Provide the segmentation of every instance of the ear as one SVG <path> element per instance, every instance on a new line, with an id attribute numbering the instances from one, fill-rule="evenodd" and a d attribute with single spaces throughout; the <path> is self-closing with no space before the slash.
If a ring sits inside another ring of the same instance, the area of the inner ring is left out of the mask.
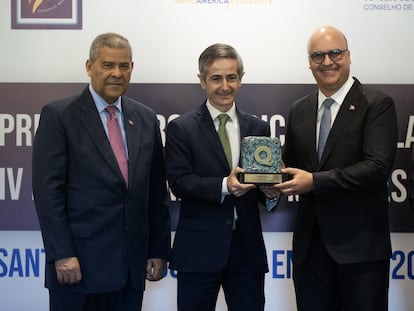
<path id="1" fill-rule="evenodd" d="M 202 89 L 205 90 L 206 86 L 206 82 L 205 81 L 202 77 L 201 74 L 196 75 L 198 76 L 200 83 Z"/>
<path id="2" fill-rule="evenodd" d="M 242 72 L 240 76 L 240 84 L 241 86 L 242 79 L 244 76 L 245 72 Z"/>
<path id="3" fill-rule="evenodd" d="M 92 61 L 89 59 L 87 60 L 85 65 L 88 76 L 91 77 L 92 73 L 92 69 L 93 65 Z"/>

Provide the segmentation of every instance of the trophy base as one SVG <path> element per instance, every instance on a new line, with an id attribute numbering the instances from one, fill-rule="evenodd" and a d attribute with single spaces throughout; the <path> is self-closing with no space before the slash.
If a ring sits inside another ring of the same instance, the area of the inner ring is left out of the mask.
<path id="1" fill-rule="evenodd" d="M 283 179 L 282 173 L 275 173 L 255 172 L 256 173 L 248 172 L 244 172 L 239 174 L 239 179 L 240 183 L 251 184 L 264 185 L 282 183 Z"/>

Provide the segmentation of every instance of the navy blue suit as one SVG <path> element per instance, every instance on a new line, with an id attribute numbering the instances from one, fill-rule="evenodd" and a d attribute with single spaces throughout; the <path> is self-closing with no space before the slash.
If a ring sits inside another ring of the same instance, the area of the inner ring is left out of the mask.
<path id="1" fill-rule="evenodd" d="M 239 198 L 227 195 L 222 203 L 222 181 L 224 177 L 229 175 L 231 169 L 228 164 L 211 116 L 205 103 L 196 110 L 183 115 L 169 123 L 166 135 L 166 151 L 167 173 L 169 185 L 176 196 L 181 199 L 181 209 L 170 261 L 170 268 L 187 273 L 215 273 L 225 269 L 228 262 L 232 244 L 234 207 L 237 211 L 239 227 L 239 234 L 248 260 L 254 272 L 263 274 L 268 271 L 267 260 L 259 213 L 258 202 L 261 197 L 260 192 L 256 189 Z M 236 109 L 240 127 L 240 137 L 251 136 L 269 136 L 270 132 L 268 123 Z"/>
<path id="2" fill-rule="evenodd" d="M 85 89 L 81 95 L 57 101 L 43 107 L 33 147 L 33 189 L 36 206 L 46 252 L 46 287 L 53 290 L 83 293 L 105 293 L 117 291 L 124 287 L 128 280 L 137 292 L 144 289 L 147 258 L 167 258 L 170 250 L 170 226 L 165 183 L 166 179 L 162 146 L 156 114 L 142 104 L 124 96 L 121 100 L 129 155 L 129 185 L 127 189 L 89 89 Z M 73 285 L 62 285 L 57 282 L 54 260 L 75 256 L 79 258 L 83 280 Z"/>

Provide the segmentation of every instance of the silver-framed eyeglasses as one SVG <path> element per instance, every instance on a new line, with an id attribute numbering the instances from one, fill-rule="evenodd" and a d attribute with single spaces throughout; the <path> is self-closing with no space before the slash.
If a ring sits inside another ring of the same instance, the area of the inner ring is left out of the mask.
<path id="1" fill-rule="evenodd" d="M 326 52 L 323 52 L 319 51 L 315 52 L 308 56 L 313 60 L 311 61 L 315 62 L 317 64 L 321 64 L 324 62 L 325 58 L 325 57 L 327 54 L 332 62 L 336 62 L 342 59 L 344 53 L 348 51 L 348 49 L 341 50 L 339 49 L 333 49 Z"/>

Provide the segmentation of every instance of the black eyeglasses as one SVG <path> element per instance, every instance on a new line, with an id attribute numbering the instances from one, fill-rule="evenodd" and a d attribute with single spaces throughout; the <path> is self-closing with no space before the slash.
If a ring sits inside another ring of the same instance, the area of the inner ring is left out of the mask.
<path id="1" fill-rule="evenodd" d="M 349 50 L 347 49 L 342 50 L 338 49 L 332 49 L 332 50 L 325 52 L 320 52 L 320 51 L 312 53 L 312 54 L 308 56 L 317 64 L 321 64 L 324 62 L 326 54 L 327 55 L 328 55 L 331 60 L 331 61 L 336 62 L 342 59 L 343 54 Z"/>

